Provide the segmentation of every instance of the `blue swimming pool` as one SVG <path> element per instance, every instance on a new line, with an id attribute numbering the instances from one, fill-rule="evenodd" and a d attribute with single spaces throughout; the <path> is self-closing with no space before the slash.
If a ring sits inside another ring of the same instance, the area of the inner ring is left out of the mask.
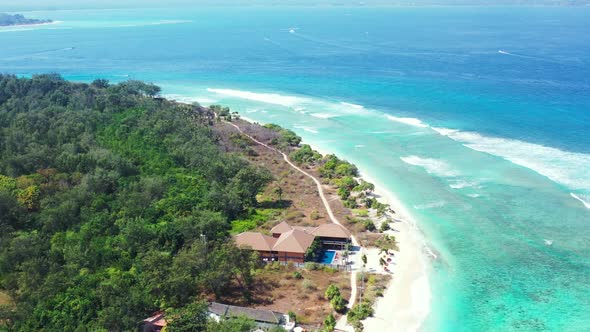
<path id="1" fill-rule="evenodd" d="M 336 252 L 331 250 L 327 250 L 325 251 L 324 251 L 323 255 L 320 261 L 320 263 L 325 264 L 332 264 Z"/>

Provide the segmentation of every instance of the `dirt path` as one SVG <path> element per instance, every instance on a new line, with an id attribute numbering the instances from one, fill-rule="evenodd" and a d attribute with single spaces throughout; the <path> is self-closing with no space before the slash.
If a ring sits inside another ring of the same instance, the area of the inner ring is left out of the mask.
<path id="1" fill-rule="evenodd" d="M 321 183 L 317 178 L 297 166 L 291 162 L 286 154 L 277 149 L 257 140 L 243 131 L 240 127 L 235 124 L 230 122 L 225 122 L 235 128 L 241 133 L 249 138 L 256 143 L 282 155 L 284 160 L 292 167 L 299 172 L 312 179 L 316 185 L 323 204 L 332 222 L 341 226 L 344 227 L 342 224 L 335 216 L 324 193 Z M 352 308 L 356 300 L 357 295 L 356 276 L 356 271 L 351 271 L 351 295 L 347 307 Z M 353 246 L 361 248 L 360 254 L 362 253 L 362 249 L 354 235 L 351 236 Z M 342 319 L 339 320 L 338 325 L 342 326 Z M 344 320 L 345 316 L 343 316 Z"/>

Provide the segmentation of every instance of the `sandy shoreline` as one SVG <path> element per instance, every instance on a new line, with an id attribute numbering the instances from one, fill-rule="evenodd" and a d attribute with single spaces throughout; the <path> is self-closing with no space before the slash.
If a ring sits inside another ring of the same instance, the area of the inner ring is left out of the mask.
<path id="1" fill-rule="evenodd" d="M 364 321 L 365 331 L 370 332 L 397 331 L 411 332 L 418 331 L 431 311 L 431 291 L 428 276 L 429 265 L 427 254 L 428 249 L 424 239 L 407 209 L 395 195 L 387 190 L 380 184 L 360 170 L 360 178 L 375 184 L 375 193 L 380 202 L 388 204 L 396 212 L 394 216 L 397 222 L 393 223 L 393 231 L 387 231 L 396 237 L 400 251 L 395 254 L 392 280 L 385 291 L 384 296 L 377 301 L 374 306 L 375 312 L 374 316 Z M 334 153 L 319 148 L 310 142 L 304 141 L 303 144 L 308 144 L 323 155 Z M 240 114 L 241 119 L 252 123 L 257 122 Z"/>
<path id="2" fill-rule="evenodd" d="M 361 172 L 361 178 L 375 185 L 375 193 L 380 201 L 389 205 L 396 213 L 393 217 L 397 219 L 393 224 L 394 231 L 387 231 L 396 237 L 400 250 L 395 254 L 392 280 L 385 291 L 384 296 L 377 301 L 374 306 L 375 312 L 374 316 L 364 321 L 365 331 L 372 332 L 395 331 L 418 331 L 430 312 L 431 292 L 428 277 L 429 266 L 424 239 L 408 211 L 398 198 L 369 176 Z M 320 149 L 309 142 L 303 142 L 324 155 L 332 152 Z M 253 123 L 258 122 L 241 115 L 240 119 Z"/>
<path id="3" fill-rule="evenodd" d="M 425 243 L 423 238 L 405 207 L 392 193 L 385 191 L 381 185 L 369 177 L 363 174 L 364 179 L 374 184 L 376 188 L 375 193 L 380 196 L 379 200 L 389 204 L 396 213 L 396 217 L 401 218 L 392 225 L 395 230 L 394 234 L 399 244 L 400 251 L 396 253 L 393 270 L 393 277 L 384 294 L 383 298 L 378 299 L 374 307 L 375 315 L 364 321 L 365 331 L 373 332 L 382 331 L 418 331 L 430 312 L 431 292 L 428 277 L 429 264 L 425 252 Z"/>

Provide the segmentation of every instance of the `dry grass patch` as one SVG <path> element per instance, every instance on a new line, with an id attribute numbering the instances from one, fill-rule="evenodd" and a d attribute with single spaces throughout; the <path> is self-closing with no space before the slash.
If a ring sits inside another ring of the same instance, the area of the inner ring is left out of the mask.
<path id="1" fill-rule="evenodd" d="M 373 305 L 378 298 L 383 296 L 383 293 L 387 287 L 391 279 L 391 275 L 383 274 L 373 274 L 365 273 L 363 277 L 364 277 L 365 281 L 365 289 L 363 293 L 363 302 L 367 301 Z M 357 286 L 360 287 L 361 283 L 360 275 L 357 275 Z M 359 295 L 360 298 L 360 292 Z"/>
<path id="2" fill-rule="evenodd" d="M 10 305 L 13 303 L 11 297 L 7 294 L 1 291 L 0 292 L 0 305 Z"/>
<path id="3" fill-rule="evenodd" d="M 270 309 L 286 313 L 292 311 L 297 315 L 299 323 L 314 326 L 318 326 L 333 311 L 329 302 L 324 297 L 325 290 L 333 283 L 339 287 L 343 298 L 348 299 L 350 295 L 350 275 L 345 272 L 326 270 L 308 270 L 304 268 L 296 268 L 292 266 L 276 265 L 268 265 L 256 274 L 256 296 L 262 302 L 253 306 Z"/>

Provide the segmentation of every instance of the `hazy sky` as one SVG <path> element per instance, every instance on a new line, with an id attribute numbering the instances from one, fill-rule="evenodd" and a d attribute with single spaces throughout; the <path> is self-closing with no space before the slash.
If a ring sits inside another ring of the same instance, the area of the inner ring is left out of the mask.
<path id="1" fill-rule="evenodd" d="M 278 5 L 282 4 L 295 5 L 401 5 L 448 4 L 448 5 L 465 4 L 477 5 L 504 4 L 559 4 L 563 5 L 570 4 L 589 4 L 590 0 L 0 0 L 0 11 L 13 11 L 36 10 L 59 9 L 86 8 L 109 8 L 132 7 L 164 7 L 184 5 L 188 6 L 209 5 Z"/>

